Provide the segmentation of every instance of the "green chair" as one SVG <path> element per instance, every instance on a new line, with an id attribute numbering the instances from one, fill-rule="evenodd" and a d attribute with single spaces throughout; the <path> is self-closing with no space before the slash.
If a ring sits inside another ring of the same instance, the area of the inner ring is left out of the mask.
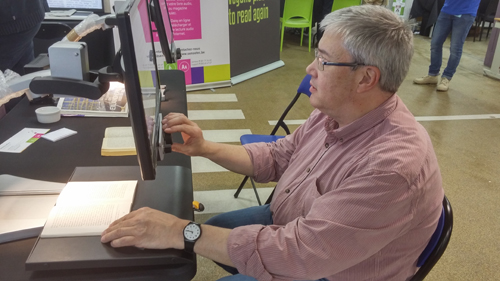
<path id="1" fill-rule="evenodd" d="M 348 7 L 353 6 L 361 5 L 361 0 L 334 0 L 332 7 L 332 12 L 340 9 Z"/>
<path id="2" fill-rule="evenodd" d="M 282 51 L 283 42 L 284 34 L 285 27 L 297 28 L 301 28 L 301 39 L 300 44 L 302 47 L 304 28 L 309 28 L 309 53 L 311 49 L 311 42 L 312 32 L 311 28 L 312 24 L 312 16 L 314 0 L 286 0 L 285 2 L 282 20 L 281 21 L 281 40 L 280 51 Z"/>

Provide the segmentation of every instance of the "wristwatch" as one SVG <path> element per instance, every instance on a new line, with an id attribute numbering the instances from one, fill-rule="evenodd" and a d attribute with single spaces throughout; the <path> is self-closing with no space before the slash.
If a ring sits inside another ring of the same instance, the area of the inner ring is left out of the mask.
<path id="1" fill-rule="evenodd" d="M 183 231 L 184 241 L 184 250 L 188 252 L 193 252 L 195 242 L 200 238 L 201 234 L 201 228 L 200 224 L 193 222 L 189 222 L 186 226 Z"/>

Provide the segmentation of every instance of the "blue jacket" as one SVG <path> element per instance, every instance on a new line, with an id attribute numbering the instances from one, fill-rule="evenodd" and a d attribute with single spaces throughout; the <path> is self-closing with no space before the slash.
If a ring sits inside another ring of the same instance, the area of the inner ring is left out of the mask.
<path id="1" fill-rule="evenodd" d="M 0 36 L 3 36 L 26 31 L 40 23 L 44 19 L 45 11 L 49 11 L 49 9 L 46 0 L 0 0 Z"/>
<path id="2" fill-rule="evenodd" d="M 481 0 L 446 0 L 443 7 L 442 7 L 441 11 L 451 15 L 458 15 L 467 14 L 471 15 L 475 17 Z"/>

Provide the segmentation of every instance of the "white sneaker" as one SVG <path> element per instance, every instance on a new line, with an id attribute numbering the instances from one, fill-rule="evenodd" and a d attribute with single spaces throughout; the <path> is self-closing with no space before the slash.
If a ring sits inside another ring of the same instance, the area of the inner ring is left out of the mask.
<path id="1" fill-rule="evenodd" d="M 431 76 L 430 75 L 423 77 L 419 78 L 415 78 L 413 81 L 413 83 L 418 84 L 437 84 L 438 82 L 438 76 Z"/>
<path id="2" fill-rule="evenodd" d="M 437 91 L 448 91 L 450 82 L 450 80 L 444 77 L 442 77 L 441 81 L 437 87 Z"/>

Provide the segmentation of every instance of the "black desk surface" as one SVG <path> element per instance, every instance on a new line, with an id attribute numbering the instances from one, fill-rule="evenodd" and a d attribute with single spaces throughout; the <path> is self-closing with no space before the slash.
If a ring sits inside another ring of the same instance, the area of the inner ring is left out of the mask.
<path id="1" fill-rule="evenodd" d="M 54 142 L 44 139 L 40 139 L 31 145 L 21 153 L 0 153 L 0 173 L 41 180 L 61 182 L 67 182 L 75 167 L 92 166 L 137 166 L 137 156 L 105 157 L 100 155 L 101 147 L 105 129 L 112 126 L 130 126 L 130 118 L 62 117 L 59 122 L 48 124 L 42 124 L 37 121 L 35 110 L 40 106 L 30 105 L 25 97 L 16 107 L 0 120 L 0 144 L 25 128 L 45 128 L 54 131 L 64 127 L 77 131 L 76 135 Z M 184 72 L 176 70 L 160 71 L 162 83 L 166 79 L 167 88 L 165 95 L 167 100 L 163 102 L 161 110 L 164 115 L 169 112 L 180 112 L 187 115 L 187 100 L 185 88 Z M 191 168 L 190 157 L 177 153 L 166 154 L 164 160 L 157 163 L 161 166 L 176 165 Z M 173 139 L 177 142 L 182 142 L 181 134 L 174 134 Z"/>
<path id="2" fill-rule="evenodd" d="M 0 153 L 0 174 L 11 174 L 17 176 L 42 180 L 61 182 L 67 182 L 76 167 L 97 166 L 137 166 L 137 156 L 105 157 L 99 155 L 105 128 L 112 126 L 130 126 L 129 118 L 101 118 L 79 117 L 64 117 L 58 122 L 51 124 L 38 124 L 34 110 L 39 106 L 30 105 L 26 97 L 10 112 L 0 120 L 0 144 L 24 128 L 46 128 L 52 131 L 65 127 L 77 131 L 76 135 L 54 142 L 43 139 L 38 140 L 21 153 Z M 23 240 L 0 244 L 0 280 L 186 280 L 185 275 L 193 277 L 196 271 L 192 266 L 174 265 L 167 267 L 163 265 L 111 268 L 72 270 L 42 271 L 25 271 L 25 263 L 37 238 Z M 183 73 L 174 71 L 169 73 L 170 80 L 167 87 L 167 101 L 162 103 L 162 113 L 177 112 L 187 113 L 187 105 Z M 172 153 L 165 156 L 165 160 L 158 162 L 158 166 L 179 166 L 191 169 L 190 158 L 184 155 Z M 184 203 L 191 205 L 192 196 L 192 185 L 188 189 L 191 195 Z M 180 135 L 173 135 L 174 141 L 182 141 Z"/>

